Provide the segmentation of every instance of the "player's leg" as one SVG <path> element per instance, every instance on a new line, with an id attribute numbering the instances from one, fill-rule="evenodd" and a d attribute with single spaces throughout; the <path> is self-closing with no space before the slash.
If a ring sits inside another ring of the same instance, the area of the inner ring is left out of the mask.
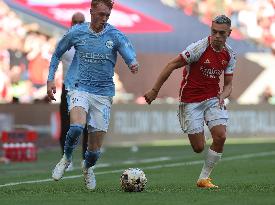
<path id="1" fill-rule="evenodd" d="M 101 131 L 94 131 L 88 134 L 88 145 L 87 149 L 85 153 L 85 157 L 83 171 L 84 178 L 86 187 L 90 190 L 94 190 L 96 186 L 96 180 L 94 172 L 94 167 L 101 154 L 100 148 L 101 148 L 104 137 L 106 133 L 107 132 Z"/>
<path id="2" fill-rule="evenodd" d="M 210 149 L 218 153 L 223 153 L 223 150 L 226 139 L 226 126 L 221 124 L 213 126 L 210 130 L 213 140 L 212 145 L 211 143 Z"/>
<path id="3" fill-rule="evenodd" d="M 202 103 L 181 103 L 179 107 L 178 115 L 180 124 L 183 131 L 188 134 L 188 136 L 189 140 L 194 152 L 199 153 L 201 153 L 204 149 L 205 142 L 204 131 L 204 112 L 203 108 Z"/>
<path id="4" fill-rule="evenodd" d="M 64 154 L 66 158 L 70 161 L 71 161 L 73 151 L 77 145 L 83 132 L 85 126 L 86 120 L 86 115 L 87 113 L 84 108 L 79 106 L 80 107 L 73 107 L 70 112 L 70 127 L 67 133 L 64 149 Z"/>
<path id="5" fill-rule="evenodd" d="M 62 158 L 58 164 L 55 167 L 52 173 L 52 177 L 54 180 L 58 180 L 62 178 L 63 174 L 70 164 L 72 160 L 72 154 L 79 141 L 79 139 L 82 134 L 84 127 L 84 126 L 86 119 L 86 114 L 85 110 L 81 107 L 74 107 L 70 112 L 70 118 L 71 122 L 70 127 L 67 133 L 66 138 L 64 149 L 64 154 Z"/>
<path id="6" fill-rule="evenodd" d="M 100 150 L 103 142 L 104 137 L 106 133 L 107 132 L 98 130 L 90 133 L 89 132 L 88 139 L 88 144 L 87 149 L 85 153 L 85 161 L 84 166 L 87 168 L 91 167 L 95 165 L 100 156 L 101 152 Z"/>
<path id="7" fill-rule="evenodd" d="M 82 146 L 82 160 L 85 160 L 85 153 L 87 149 L 88 137 L 88 130 L 87 123 L 83 131 Z"/>
<path id="8" fill-rule="evenodd" d="M 224 145 L 226 138 L 226 125 L 228 117 L 227 112 L 226 110 L 220 108 L 215 100 L 214 100 L 209 101 L 209 108 L 206 110 L 205 115 L 206 121 L 211 133 L 213 141 L 205 156 L 205 160 L 201 173 L 199 177 L 198 184 L 199 187 L 215 188 L 219 187 L 213 184 L 212 184 L 209 177 L 211 173 L 215 166 L 218 162 L 221 159 Z"/>
<path id="9" fill-rule="evenodd" d="M 203 152 L 205 144 L 205 142 L 204 133 L 202 132 L 199 133 L 189 134 L 188 135 L 189 140 L 194 152 L 199 153 Z"/>
<path id="10" fill-rule="evenodd" d="M 61 123 L 60 121 L 61 127 L 61 131 L 59 140 L 60 142 L 62 156 L 64 153 L 64 148 L 67 131 L 69 130 L 70 122 L 68 111 L 68 106 L 67 99 L 66 94 L 67 96 L 67 90 L 66 92 L 65 88 L 64 84 L 63 84 L 61 96 L 60 107 L 60 117 Z"/>
<path id="11" fill-rule="evenodd" d="M 110 117 L 111 97 L 97 96 L 92 95 L 90 99 L 91 105 L 90 110 L 87 121 L 88 127 L 88 145 L 87 149 L 85 153 L 85 158 L 83 172 L 86 187 L 90 190 L 94 190 L 96 186 L 96 181 L 93 169 L 96 163 L 100 156 L 101 152 L 101 148 L 103 141 L 105 135 L 108 129 Z"/>
<path id="12" fill-rule="evenodd" d="M 86 98 L 86 96 L 81 93 L 77 91 L 72 91 L 72 93 L 70 96 L 70 127 L 67 133 L 66 138 L 64 149 L 64 154 L 62 158 L 58 164 L 55 167 L 52 173 L 52 178 L 55 180 L 59 180 L 63 175 L 66 169 L 69 165 L 72 159 L 72 154 L 79 141 L 80 136 L 82 135 L 83 130 L 86 123 L 86 115 L 88 108 L 88 104 Z"/>
<path id="13" fill-rule="evenodd" d="M 204 119 L 205 103 L 203 102 L 201 103 L 189 103 L 181 104 L 179 108 L 179 117 L 181 126 L 184 132 L 188 134 L 189 141 L 195 153 L 201 153 L 204 149 L 205 144 L 204 129 Z M 209 178 L 204 176 L 205 170 L 207 169 L 206 165 L 208 161 L 207 159 L 206 159 L 199 178 L 197 182 L 197 186 L 200 187 L 214 187 Z"/>
<path id="14" fill-rule="evenodd" d="M 65 86 L 63 83 L 62 89 L 60 107 L 60 113 L 61 127 L 61 131 L 59 140 L 60 142 L 62 156 L 64 153 L 64 149 L 66 137 L 68 131 L 70 127 L 69 111 L 68 106 L 68 102 L 69 96 L 66 94 L 68 93 L 66 89 L 65 90 Z M 70 164 L 67 168 L 66 171 L 72 171 L 73 169 L 73 163 L 72 160 Z"/>
<path id="15" fill-rule="evenodd" d="M 222 157 L 223 147 L 225 140 L 225 130 L 226 130 L 225 126 L 221 125 L 218 125 L 213 127 L 210 131 L 213 139 L 213 143 L 212 144 L 208 150 L 205 157 L 205 161 L 200 175 L 199 177 L 198 184 L 199 187 L 214 188 L 219 187 L 211 183 L 210 179 L 210 175 L 215 166 L 221 158 Z"/>

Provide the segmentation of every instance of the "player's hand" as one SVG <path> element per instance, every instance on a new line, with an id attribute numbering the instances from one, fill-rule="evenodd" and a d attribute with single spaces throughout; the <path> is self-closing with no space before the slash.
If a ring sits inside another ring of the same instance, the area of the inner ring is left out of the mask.
<path id="1" fill-rule="evenodd" d="M 131 72 L 131 73 L 136 74 L 137 73 L 139 68 L 139 64 L 137 63 L 135 64 L 134 64 L 129 67 Z"/>
<path id="2" fill-rule="evenodd" d="M 55 92 L 56 94 L 56 89 L 55 82 L 53 81 L 47 81 L 47 94 L 50 99 L 51 100 L 57 101 L 56 100 L 54 96 Z"/>
<path id="3" fill-rule="evenodd" d="M 152 101 L 155 100 L 158 94 L 158 91 L 154 89 L 153 89 L 149 91 L 144 95 L 144 97 L 145 99 L 148 104 L 151 104 Z"/>
<path id="4" fill-rule="evenodd" d="M 219 106 L 221 109 L 224 108 L 224 101 L 225 97 L 221 94 L 223 93 L 219 93 L 217 97 L 218 97 L 219 101 Z"/>

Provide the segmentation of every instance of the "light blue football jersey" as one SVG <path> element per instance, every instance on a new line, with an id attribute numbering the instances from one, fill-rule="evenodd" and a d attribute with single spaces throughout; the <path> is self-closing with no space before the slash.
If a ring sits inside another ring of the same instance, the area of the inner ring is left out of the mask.
<path id="1" fill-rule="evenodd" d="M 115 86 L 113 81 L 114 69 L 117 59 L 117 51 L 121 55 L 128 67 L 137 63 L 136 54 L 132 45 L 124 34 L 114 27 L 107 23 L 102 31 L 98 33 L 96 33 L 90 29 L 90 22 L 72 26 L 59 42 L 52 57 L 49 70 L 48 81 L 54 80 L 55 73 L 61 58 L 64 53 L 72 47 L 75 47 L 75 54 L 72 63 L 69 68 L 65 78 L 65 85 L 67 89 L 74 89 L 87 92 L 98 95 L 107 96 L 114 96 L 115 92 Z"/>

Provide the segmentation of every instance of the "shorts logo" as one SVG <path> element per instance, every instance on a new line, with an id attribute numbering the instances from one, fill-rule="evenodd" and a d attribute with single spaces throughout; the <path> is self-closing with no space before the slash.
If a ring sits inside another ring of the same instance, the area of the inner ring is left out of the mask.
<path id="1" fill-rule="evenodd" d="M 109 40 L 105 43 L 105 44 L 107 48 L 112 49 L 113 47 L 113 43 L 114 45 L 113 41 Z"/>
<path id="2" fill-rule="evenodd" d="M 188 58 L 190 58 L 190 54 L 187 50 L 187 52 L 185 52 L 185 56 Z"/>
<path id="3" fill-rule="evenodd" d="M 79 100 L 77 98 L 72 98 L 72 103 L 74 104 Z"/>

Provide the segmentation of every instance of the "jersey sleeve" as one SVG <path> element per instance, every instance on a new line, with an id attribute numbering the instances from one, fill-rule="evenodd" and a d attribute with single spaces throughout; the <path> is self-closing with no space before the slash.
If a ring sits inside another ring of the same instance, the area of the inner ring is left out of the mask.
<path id="1" fill-rule="evenodd" d="M 190 45 L 180 54 L 183 59 L 189 64 L 193 64 L 191 63 L 198 61 L 202 54 L 206 49 L 208 45 L 208 39 L 206 38 L 203 39 L 198 41 Z"/>
<path id="2" fill-rule="evenodd" d="M 136 59 L 136 53 L 131 43 L 125 35 L 121 33 L 117 34 L 118 47 L 118 51 L 124 60 L 126 64 L 130 67 L 133 65 L 138 63 Z"/>
<path id="3" fill-rule="evenodd" d="M 230 48 L 229 51 L 230 58 L 227 68 L 225 70 L 224 75 L 233 75 L 234 70 L 236 65 L 236 55 Z"/>
<path id="4" fill-rule="evenodd" d="M 57 69 L 62 56 L 67 50 L 71 50 L 70 49 L 73 45 L 72 38 L 73 40 L 73 31 L 71 30 L 69 30 L 62 38 L 58 43 L 54 52 L 52 56 L 49 68 L 48 81 L 53 81 L 55 76 L 55 73 Z"/>

